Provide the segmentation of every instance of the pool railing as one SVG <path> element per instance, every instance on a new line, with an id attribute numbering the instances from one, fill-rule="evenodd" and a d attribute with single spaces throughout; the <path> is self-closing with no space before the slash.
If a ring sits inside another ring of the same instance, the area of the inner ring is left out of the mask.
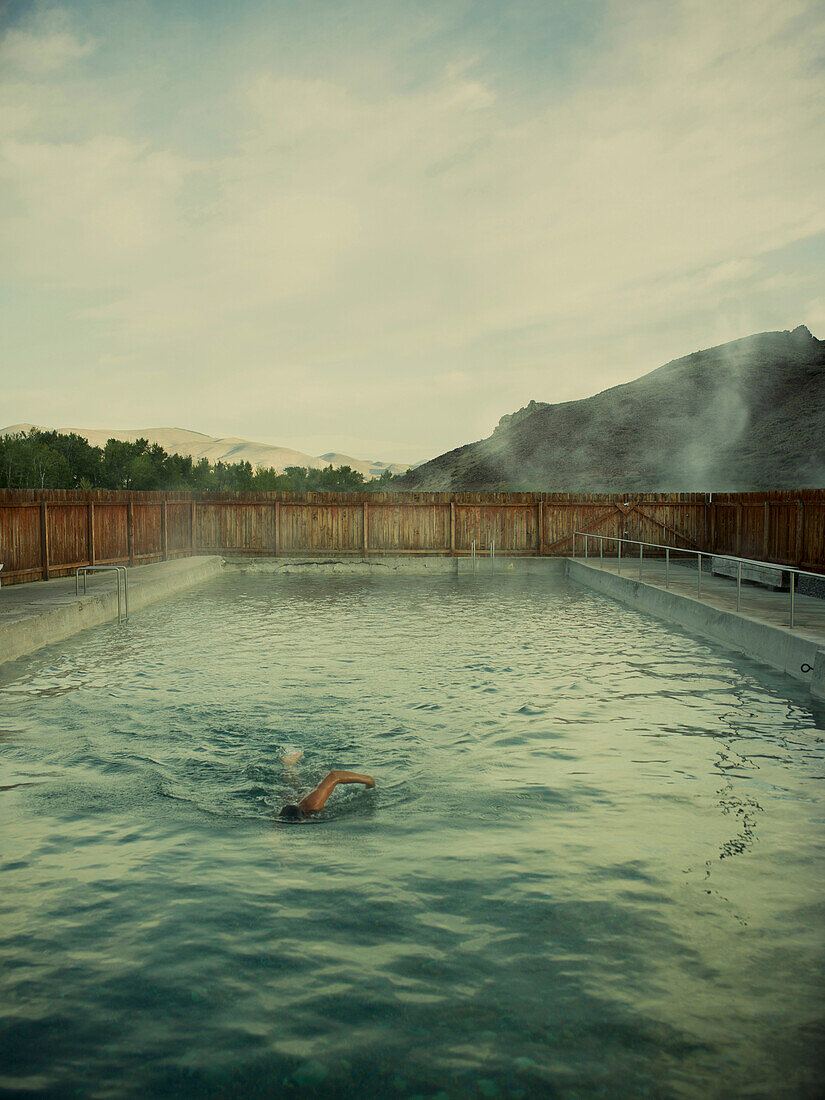
<path id="1" fill-rule="evenodd" d="M 740 611 L 741 603 L 742 565 L 748 565 L 777 570 L 790 575 L 789 590 L 789 628 L 794 629 L 795 609 L 795 584 L 797 576 L 810 576 L 822 582 L 823 574 L 776 563 L 744 558 L 728 554 L 711 553 L 616 536 L 605 536 L 577 530 L 573 532 L 573 547 L 572 558 L 576 559 L 576 537 L 584 539 L 584 560 L 588 559 L 589 539 L 598 539 L 599 547 L 600 568 L 603 568 L 604 550 L 604 542 L 617 544 L 618 575 L 622 574 L 622 545 L 639 546 L 639 580 L 643 579 L 644 547 L 665 552 L 665 587 L 669 589 L 670 583 L 670 552 L 695 555 L 698 559 L 697 578 L 697 599 L 702 599 L 702 558 L 721 558 L 737 563 L 737 588 L 736 611 Z"/>
<path id="2" fill-rule="evenodd" d="M 85 596 L 87 589 L 87 573 L 94 572 L 114 571 L 117 575 L 117 619 L 118 625 L 128 620 L 128 592 L 127 571 L 125 566 L 107 565 L 85 565 L 77 568 L 75 576 L 76 584 L 76 596 L 79 596 L 80 580 L 81 574 L 83 579 L 83 593 Z M 123 582 L 123 602 L 121 598 L 121 573 Z"/>

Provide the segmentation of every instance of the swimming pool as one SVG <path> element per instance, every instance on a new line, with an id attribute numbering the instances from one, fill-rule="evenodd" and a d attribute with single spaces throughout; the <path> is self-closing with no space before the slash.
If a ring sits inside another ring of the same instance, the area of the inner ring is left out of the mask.
<path id="1" fill-rule="evenodd" d="M 823 713 L 787 678 L 557 578 L 477 574 L 455 577 L 223 576 L 116 627 L 95 629 L 5 668 L 0 683 L 0 934 L 0 1088 L 38 1096 L 617 1097 L 818 1096 L 823 1048 Z M 377 788 L 339 787 L 318 820 L 279 824 L 274 814 L 332 767 L 368 769 Z M 296 771 L 279 760 L 291 745 L 305 751 Z"/>

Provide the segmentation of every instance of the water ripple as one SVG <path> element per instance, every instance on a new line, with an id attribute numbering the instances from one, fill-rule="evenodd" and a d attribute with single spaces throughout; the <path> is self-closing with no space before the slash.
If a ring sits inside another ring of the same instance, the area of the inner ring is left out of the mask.
<path id="1" fill-rule="evenodd" d="M 564 582 L 517 576 L 396 578 L 256 574 L 225 577 L 134 616 L 126 628 L 93 630 L 0 671 L 0 1089 L 48 1097 L 282 1095 L 462 1098 L 816 1095 L 820 1043 L 809 1024 L 821 1009 L 823 715 L 786 678 Z M 298 830 L 277 821 L 280 805 L 296 801 L 333 766 L 370 770 L 377 789 L 339 788 L 322 813 Z"/>

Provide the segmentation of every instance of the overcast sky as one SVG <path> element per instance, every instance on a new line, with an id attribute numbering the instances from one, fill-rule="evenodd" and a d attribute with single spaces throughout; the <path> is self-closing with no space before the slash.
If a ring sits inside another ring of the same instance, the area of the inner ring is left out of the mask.
<path id="1" fill-rule="evenodd" d="M 577 399 L 644 373 L 672 358 L 756 331 L 806 325 L 825 338 L 825 5 L 819 0 L 482 0 L 284 0 L 74 0 L 62 5 L 0 1 L 0 426 L 16 422 L 111 428 L 173 426 L 288 445 L 316 454 L 335 448 L 362 457 L 417 460 L 489 434 L 500 416 L 530 401 Z"/>

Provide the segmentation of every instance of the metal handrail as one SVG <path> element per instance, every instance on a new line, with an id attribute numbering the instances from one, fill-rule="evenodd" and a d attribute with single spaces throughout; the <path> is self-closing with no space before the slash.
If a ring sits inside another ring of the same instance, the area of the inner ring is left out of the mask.
<path id="1" fill-rule="evenodd" d="M 86 595 L 87 587 L 87 573 L 92 572 L 115 571 L 117 575 L 117 619 L 118 625 L 128 620 L 128 590 L 127 571 L 125 566 L 105 565 L 87 566 L 78 567 L 75 574 L 76 586 L 76 597 L 79 597 L 79 580 L 82 573 L 83 579 L 83 594 Z M 121 601 L 121 572 L 123 577 L 123 605 Z"/>
<path id="2" fill-rule="evenodd" d="M 670 569 L 670 552 L 696 555 L 698 559 L 697 596 L 701 599 L 702 558 L 715 557 L 722 558 L 738 563 L 737 578 L 737 613 L 741 606 L 742 565 L 755 565 L 790 573 L 789 612 L 789 627 L 794 628 L 795 608 L 795 576 L 809 576 L 819 580 L 825 579 L 822 574 L 781 564 L 744 558 L 734 555 L 704 551 L 699 551 L 616 536 L 605 536 L 582 531 L 573 531 L 573 559 L 576 557 L 576 535 L 584 538 L 585 560 L 588 556 L 588 540 L 592 538 L 599 540 L 600 548 L 600 567 L 603 568 L 603 545 L 605 541 L 616 542 L 618 546 L 617 558 L 619 575 L 621 575 L 622 556 L 621 549 L 623 543 L 639 546 L 639 579 L 642 580 L 643 549 L 646 547 L 665 550 L 665 587 L 669 589 Z"/>

